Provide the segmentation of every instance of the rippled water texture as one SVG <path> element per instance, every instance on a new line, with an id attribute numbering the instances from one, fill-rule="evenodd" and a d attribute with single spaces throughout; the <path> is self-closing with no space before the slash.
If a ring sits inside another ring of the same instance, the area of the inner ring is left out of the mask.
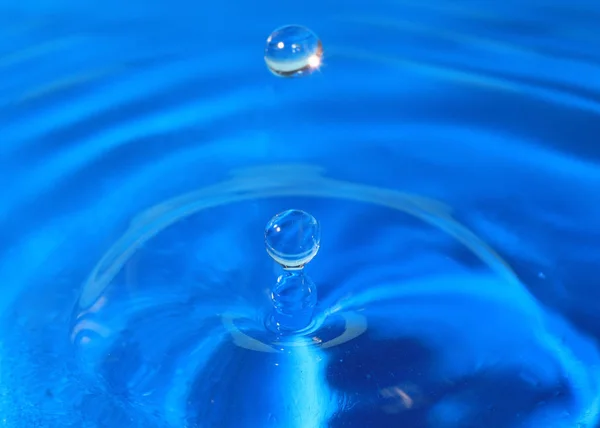
<path id="1" fill-rule="evenodd" d="M 482 2 L 305 2 L 287 6 L 275 1 L 211 5 L 180 1 L 110 1 L 96 5 L 59 1 L 0 2 L 0 275 L 2 279 L 0 339 L 0 424 L 9 427 L 323 427 L 409 426 L 442 428 L 597 427 L 600 416 L 600 55 L 600 7 L 593 1 L 560 2 L 510 1 L 482 6 Z M 310 271 L 328 312 L 363 316 L 369 326 L 353 339 L 329 348 L 296 346 L 283 354 L 258 351 L 231 332 L 248 331 L 276 276 L 262 245 L 263 225 L 277 212 L 291 208 L 307 209 L 322 222 L 322 248 Z M 303 24 L 321 36 L 324 52 L 322 69 L 305 78 L 281 79 L 268 72 L 262 56 L 266 37 L 276 28 L 289 23 Z M 125 255 L 132 235 L 137 245 L 118 270 L 99 287 L 96 276 L 110 254 Z M 174 202 L 187 195 L 213 208 L 185 217 Z M 390 189 L 403 193 L 404 203 L 392 210 Z M 366 201 L 367 186 L 378 196 Z M 150 230 L 151 240 L 135 240 Z"/>

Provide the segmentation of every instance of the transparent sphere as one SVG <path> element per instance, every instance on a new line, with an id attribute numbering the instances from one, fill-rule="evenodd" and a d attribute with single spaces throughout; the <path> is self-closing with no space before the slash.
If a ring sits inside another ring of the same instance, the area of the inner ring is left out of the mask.
<path id="1" fill-rule="evenodd" d="M 309 213 L 299 210 L 288 210 L 274 216 L 269 222 L 265 229 L 265 243 L 268 254 L 285 269 L 300 269 L 314 258 L 319 249 L 320 243 L 320 226 L 316 219 Z"/>
<path id="2" fill-rule="evenodd" d="M 265 61 L 270 71 L 277 76 L 286 77 L 294 77 L 306 75 L 319 68 L 321 62 L 323 51 L 321 42 L 314 32 L 304 26 L 288 25 L 280 28 L 276 30 L 268 37 L 265 49 Z"/>

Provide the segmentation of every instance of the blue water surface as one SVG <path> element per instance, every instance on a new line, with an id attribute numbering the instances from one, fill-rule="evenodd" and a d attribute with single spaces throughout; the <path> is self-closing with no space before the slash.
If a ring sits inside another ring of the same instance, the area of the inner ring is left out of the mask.
<path id="1" fill-rule="evenodd" d="M 151 0 L 89 2 L 28 0 L 20 3 L 0 0 L 0 255 L 0 425 L 8 427 L 271 427 L 596 428 L 600 420 L 600 6 L 597 1 L 403 1 L 203 2 Z M 320 253 L 306 269 L 319 291 L 319 312 L 312 335 L 274 342 L 266 336 L 264 321 L 279 271 L 264 249 L 263 229 L 272 216 L 287 209 L 303 209 L 319 220 L 322 232 Z M 313 29 L 323 42 L 323 64 L 319 70 L 303 78 L 281 79 L 268 72 L 263 57 L 266 37 L 286 23 Z"/>

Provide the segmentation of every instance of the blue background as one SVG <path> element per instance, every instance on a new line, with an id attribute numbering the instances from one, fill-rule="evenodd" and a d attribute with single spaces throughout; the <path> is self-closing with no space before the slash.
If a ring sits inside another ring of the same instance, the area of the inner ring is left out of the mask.
<path id="1" fill-rule="evenodd" d="M 311 274 L 326 296 L 345 284 L 356 292 L 387 283 L 430 290 L 386 309 L 379 306 L 372 336 L 362 336 L 344 359 L 332 354 L 326 372 L 313 375 L 346 398 L 316 404 L 318 417 L 301 419 L 311 412 L 306 402 L 290 410 L 294 377 L 274 375 L 268 357 L 225 344 L 206 361 L 211 378 L 195 373 L 186 404 L 175 400 L 187 426 L 317 426 L 330 420 L 333 426 L 529 427 L 595 427 L 599 413 L 600 261 L 600 45 L 600 7 L 593 1 L 417 2 L 224 2 L 210 5 L 199 2 L 154 0 L 121 2 L 28 1 L 24 3 L 0 2 L 0 310 L 0 421 L 9 427 L 169 426 L 165 395 L 173 375 L 160 372 L 152 380 L 163 393 L 156 399 L 124 381 L 148 354 L 135 361 L 128 347 L 112 366 L 85 365 L 98 356 L 78 355 L 71 338 L 80 295 L 94 266 L 141 212 L 168 199 L 227 179 L 232 171 L 249 166 L 303 164 L 322 167 L 327 177 L 429 197 L 452 207 L 454 217 L 498 252 L 520 278 L 519 287 L 510 288 L 494 277 L 462 269 L 472 261 L 442 233 L 381 207 L 333 199 L 289 198 L 224 205 L 178 226 L 146 247 L 150 255 L 134 281 L 153 290 L 140 276 L 156 280 L 156 289 L 174 288 L 170 296 L 186 296 L 173 307 L 175 324 L 164 321 L 160 296 L 149 294 L 157 308 L 137 332 L 140 346 L 152 335 L 167 338 L 173 330 L 199 341 L 211 336 L 210 324 L 185 329 L 206 290 L 190 291 L 192 281 L 212 279 L 216 290 L 230 280 L 229 295 L 243 295 L 254 305 L 250 277 L 266 282 L 274 279 L 261 243 L 262 228 L 272 215 L 295 204 L 308 209 L 322 222 L 325 242 Z M 264 43 L 271 30 L 294 22 L 315 30 L 324 44 L 324 64 L 319 71 L 303 79 L 279 79 L 268 73 L 263 60 Z M 404 373 L 403 389 L 417 403 L 409 410 L 390 414 L 378 402 L 395 369 Z M 129 294 L 99 317 L 108 324 L 134 301 Z M 300 397 L 321 397 L 321 383 L 305 381 Z M 230 400 L 230 405 L 207 411 L 208 393 Z M 167 285 L 157 283 L 161 267 L 177 274 Z M 212 271 L 189 274 L 201 260 L 211 260 Z M 453 333 L 431 333 L 420 325 L 449 326 Z M 484 302 L 477 302 L 470 280 L 486 291 Z M 430 274 L 451 275 L 452 281 L 427 281 Z M 195 358 L 188 349 L 176 348 L 183 361 Z M 364 383 L 365 376 L 377 377 L 378 387 Z M 166 356 L 156 344 L 161 368 Z M 226 302 L 225 292 L 218 291 L 217 301 Z M 277 183 L 277 172 L 267 178 Z"/>

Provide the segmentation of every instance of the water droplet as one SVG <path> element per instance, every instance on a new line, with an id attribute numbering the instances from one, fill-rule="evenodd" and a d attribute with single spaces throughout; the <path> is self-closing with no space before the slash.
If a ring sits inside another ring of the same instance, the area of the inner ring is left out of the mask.
<path id="1" fill-rule="evenodd" d="M 286 270 L 293 270 L 302 269 L 306 264 L 312 260 L 319 250 L 320 242 L 320 226 L 316 219 L 308 213 L 300 210 L 288 210 L 274 216 L 269 222 L 265 229 L 265 242 L 267 253 Z"/>
<path id="2" fill-rule="evenodd" d="M 306 27 L 295 25 L 288 25 L 275 30 L 267 39 L 265 50 L 265 61 L 270 71 L 277 76 L 286 77 L 294 77 L 303 76 L 311 73 L 320 67 L 323 53 L 322 44 L 316 34 Z"/>

